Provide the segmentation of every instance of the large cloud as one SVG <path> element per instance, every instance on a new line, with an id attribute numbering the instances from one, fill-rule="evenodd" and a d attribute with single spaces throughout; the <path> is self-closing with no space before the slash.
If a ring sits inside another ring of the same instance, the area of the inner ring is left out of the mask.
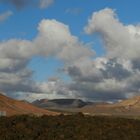
<path id="1" fill-rule="evenodd" d="M 35 39 L 33 42 L 35 47 L 37 52 L 35 53 L 40 54 L 45 56 L 49 56 L 49 55 L 57 57 L 67 63 L 72 63 L 75 61 L 73 60 L 78 60 L 83 58 L 93 56 L 94 52 L 91 52 L 90 48 L 86 47 L 86 44 L 82 44 L 78 39 L 76 36 L 71 35 L 70 31 L 68 26 L 55 20 L 42 20 L 39 25 L 38 30 L 39 30 L 39 34 Z"/>
<path id="2" fill-rule="evenodd" d="M 113 101 L 121 99 L 131 97 L 129 96 L 139 95 L 140 89 L 140 65 L 139 61 L 140 57 L 140 50 L 139 46 L 140 42 L 140 27 L 137 25 L 125 25 L 120 22 L 114 10 L 107 8 L 94 13 L 89 20 L 85 30 L 87 34 L 94 35 L 94 33 L 98 33 L 103 41 L 104 42 L 103 47 L 105 48 L 105 52 L 101 57 L 95 56 L 95 52 L 87 45 L 81 42 L 76 36 L 72 35 L 70 31 L 68 26 L 62 23 L 55 20 L 42 20 L 38 27 L 38 34 L 32 41 L 26 40 L 11 39 L 11 40 L 1 42 L 0 45 L 0 88 L 5 91 L 9 92 L 9 91 L 18 93 L 16 94 L 11 94 L 14 96 L 20 95 L 20 97 L 31 99 L 47 97 L 54 98 L 66 97 L 75 98 L 81 98 L 91 100 L 96 100 Z M 32 72 L 27 66 L 29 62 L 33 56 L 54 57 L 64 62 L 64 66 L 61 71 L 68 75 L 72 80 L 65 82 L 61 79 L 57 78 L 51 78 L 48 82 L 38 83 L 32 80 Z M 25 94 L 21 94 L 21 91 L 27 93 Z M 35 94 L 35 92 L 39 93 L 41 94 Z"/>
<path id="3" fill-rule="evenodd" d="M 104 57 L 97 58 L 94 62 L 95 64 L 97 59 L 98 60 L 102 60 L 93 67 L 93 72 L 98 66 L 98 64 L 102 65 L 102 67 L 97 70 L 101 72 L 103 77 L 99 79 L 103 81 L 101 81 L 94 83 L 91 84 L 93 95 L 95 94 L 99 92 L 97 95 L 104 99 L 105 99 L 105 97 L 100 95 L 104 94 L 108 99 L 113 97 L 114 99 L 117 98 L 127 97 L 132 96 L 139 93 L 140 90 L 139 81 L 140 76 L 139 75 L 140 71 L 139 70 L 140 66 L 138 62 L 139 62 L 140 56 L 140 46 L 139 48 L 140 40 L 140 29 L 139 25 L 125 25 L 120 22 L 114 10 L 108 8 L 104 9 L 99 11 L 100 12 L 95 12 L 88 21 L 88 25 L 85 28 L 86 33 L 92 35 L 97 32 L 101 37 L 104 43 L 104 47 L 106 50 L 104 56 Z"/>
<path id="4" fill-rule="evenodd" d="M 103 41 L 104 42 L 105 54 L 101 57 L 92 58 L 87 55 L 87 57 L 82 58 L 82 62 L 80 59 L 75 61 L 72 65 L 65 65 L 64 71 L 72 78 L 72 82 L 68 85 L 64 85 L 57 89 L 57 92 L 66 95 L 69 93 L 75 97 L 83 98 L 87 99 L 106 100 L 118 100 L 124 98 L 131 97 L 129 96 L 139 95 L 140 87 L 140 64 L 139 66 L 140 51 L 139 47 L 140 41 L 140 34 L 139 29 L 140 29 L 138 25 L 125 25 L 120 22 L 114 10 L 107 8 L 97 12 L 93 13 L 92 17 L 89 19 L 88 24 L 85 28 L 86 33 L 93 35 L 94 33 L 98 33 Z M 61 90 L 63 86 L 67 90 Z"/>
<path id="5" fill-rule="evenodd" d="M 71 34 L 68 26 L 55 20 L 45 20 L 45 19 L 40 22 L 38 29 L 38 35 L 31 41 L 28 40 L 12 39 L 5 41 L 1 41 L 0 44 L 0 86 L 1 84 L 0 89 L 4 91 L 9 93 L 10 92 L 36 92 L 38 93 L 47 92 L 47 89 L 45 92 L 44 89 L 41 83 L 36 83 L 36 82 L 32 80 L 32 72 L 27 66 L 33 56 L 55 57 L 59 59 L 65 63 L 66 65 L 70 64 L 72 65 L 74 61 L 77 61 L 83 59 L 87 57 L 92 57 L 94 54 L 94 52 L 91 52 L 89 48 L 78 40 L 79 39 Z"/>
<path id="6" fill-rule="evenodd" d="M 65 86 L 67 90 L 74 97 L 78 97 L 87 99 L 106 100 L 118 100 L 124 98 L 131 97 L 129 96 L 139 95 L 140 87 L 140 67 L 139 63 L 140 55 L 140 46 L 139 48 L 140 40 L 140 29 L 139 25 L 125 25 L 120 22 L 114 10 L 107 8 L 94 13 L 91 17 L 88 22 L 88 24 L 85 28 L 86 33 L 92 36 L 95 32 L 99 34 L 104 43 L 105 53 L 102 57 L 97 57 L 93 59 L 93 58 L 88 55 L 86 57 L 82 57 L 82 62 L 81 59 L 77 60 L 71 65 L 65 65 L 64 70 L 72 79 L 71 83 Z M 68 93 L 65 91 L 64 95 Z"/>
<path id="7" fill-rule="evenodd" d="M 103 40 L 105 44 L 105 48 L 107 49 L 107 53 L 108 57 L 118 57 L 128 59 L 136 59 L 140 57 L 140 46 L 139 48 L 140 40 L 140 26 L 138 25 L 123 25 L 119 20 L 114 10 L 107 8 L 97 12 L 93 13 L 92 17 L 89 19 L 88 24 L 85 28 L 85 30 L 88 34 L 92 34 L 96 32 L 97 32 L 101 35 Z"/>

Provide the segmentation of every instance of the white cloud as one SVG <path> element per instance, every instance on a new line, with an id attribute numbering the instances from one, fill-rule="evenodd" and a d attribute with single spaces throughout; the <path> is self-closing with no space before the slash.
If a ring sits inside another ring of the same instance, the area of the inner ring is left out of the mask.
<path id="1" fill-rule="evenodd" d="M 45 19 L 40 22 L 38 29 L 39 33 L 38 34 L 32 41 L 26 40 L 11 39 L 9 40 L 0 42 L 0 78 L 0 89 L 6 92 L 38 92 L 36 93 L 46 92 L 43 87 L 44 87 L 42 82 L 42 84 L 36 83 L 36 82 L 32 80 L 32 71 L 28 69 L 28 64 L 32 58 L 33 56 L 55 57 L 60 60 L 67 64 L 71 64 L 75 61 L 82 60 L 80 59 L 95 55 L 93 51 L 92 53 L 89 48 L 84 44 L 79 41 L 77 37 L 76 37 L 71 34 L 68 26 L 55 20 L 45 20 Z M 70 54 L 67 53 L 70 52 Z"/>
<path id="2" fill-rule="evenodd" d="M 140 42 L 139 29 L 139 25 L 125 25 L 120 22 L 114 10 L 107 8 L 97 12 L 93 13 L 92 17 L 89 19 L 88 24 L 85 28 L 86 33 L 91 34 L 97 33 L 101 35 L 101 39 L 104 41 L 104 45 L 106 52 L 103 57 L 99 57 L 92 59 L 89 54 L 85 57 L 74 62 L 73 65 L 66 65 L 64 70 L 72 79 L 72 83 L 66 85 L 67 89 L 73 96 L 78 97 L 83 97 L 88 99 L 90 98 L 100 100 L 117 100 L 128 97 L 134 95 L 138 95 L 140 88 L 140 80 L 139 82 L 140 77 L 139 72 L 140 74 L 140 65 L 139 61 L 140 55 L 140 51 L 139 46 Z M 65 51 L 68 52 L 70 51 Z"/>
<path id="3" fill-rule="evenodd" d="M 40 8 L 42 9 L 47 8 L 54 3 L 54 0 L 40 0 Z"/>
<path id="4" fill-rule="evenodd" d="M 140 42 L 140 26 L 138 25 L 125 25 L 120 22 L 114 10 L 107 8 L 102 10 L 101 10 L 98 12 L 93 13 L 92 17 L 89 19 L 88 24 L 85 28 L 86 33 L 91 34 L 97 32 L 101 35 L 104 42 L 105 43 L 104 46 L 107 50 L 107 54 L 109 58 L 115 57 L 127 59 L 138 59 L 140 56 L 140 50 L 139 46 Z"/>
<path id="5" fill-rule="evenodd" d="M 90 50 L 86 44 L 81 43 L 76 36 L 73 36 L 70 31 L 68 26 L 55 20 L 42 20 L 39 25 L 38 30 L 39 30 L 39 34 L 35 39 L 33 43 L 34 43 L 34 46 L 36 46 L 37 53 L 41 53 L 39 54 L 46 56 L 50 56 L 48 55 L 54 56 L 60 59 L 66 63 L 73 63 L 76 59 L 76 61 L 83 58 L 91 56 L 94 56 L 95 52 Z"/>
<path id="6" fill-rule="evenodd" d="M 140 46 L 139 48 L 140 40 L 140 25 L 125 25 L 120 22 L 114 10 L 107 8 L 94 13 L 89 20 L 87 25 L 85 28 L 86 33 L 92 35 L 97 32 L 99 33 L 104 43 L 103 46 L 106 50 L 104 56 L 95 58 L 95 52 L 90 47 L 79 40 L 76 36 L 72 35 L 68 26 L 64 24 L 53 19 L 52 20 L 46 19 L 42 20 L 39 24 L 38 30 L 38 34 L 32 41 L 28 40 L 21 40 L 13 39 L 5 41 L 0 43 L 0 88 L 5 91 L 18 92 L 21 98 L 25 95 L 21 95 L 21 91 L 26 93 L 25 97 L 30 96 L 30 101 L 34 98 L 38 98 L 47 97 L 53 98 L 66 97 L 72 98 L 73 97 L 77 98 L 81 98 L 97 100 L 104 100 L 108 101 L 117 100 L 128 97 L 134 95 L 138 95 L 140 90 L 140 61 L 139 63 L 140 55 Z M 40 56 L 47 57 L 51 56 L 63 61 L 64 65 L 63 72 L 70 76 L 71 80 L 67 84 L 62 80 L 55 78 L 52 80 L 48 80 L 48 82 L 38 83 L 32 80 L 32 71 L 28 67 L 29 61 L 35 56 Z M 41 95 L 36 95 L 37 92 Z M 15 96 L 14 94 L 11 95 Z"/>

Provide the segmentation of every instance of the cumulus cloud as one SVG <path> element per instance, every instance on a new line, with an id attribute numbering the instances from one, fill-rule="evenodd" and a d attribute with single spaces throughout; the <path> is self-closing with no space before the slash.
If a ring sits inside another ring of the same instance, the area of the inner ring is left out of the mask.
<path id="1" fill-rule="evenodd" d="M 94 33 L 98 33 L 103 41 L 103 46 L 105 49 L 105 53 L 101 56 L 95 56 L 95 52 L 91 48 L 91 47 L 79 40 L 76 36 L 72 35 L 68 26 L 64 24 L 53 19 L 51 20 L 45 19 L 40 22 L 38 28 L 38 34 L 32 41 L 28 40 L 23 40 L 13 39 L 5 41 L 0 42 L 0 86 L 1 90 L 9 92 L 16 93 L 21 97 L 27 98 L 31 100 L 37 98 L 47 97 L 52 98 L 60 98 L 64 97 L 73 98 L 79 98 L 88 100 L 109 101 L 113 101 L 122 99 L 130 97 L 130 96 L 139 95 L 140 89 L 140 65 L 139 61 L 140 57 L 140 51 L 139 47 L 140 41 L 140 29 L 139 25 L 126 25 L 120 22 L 115 10 L 107 8 L 96 12 L 94 12 L 88 21 L 88 23 L 85 29 L 86 33 L 90 35 L 94 35 Z M 71 80 L 65 83 L 62 79 L 56 78 L 50 78 L 47 82 L 39 83 L 32 80 L 32 71 L 28 68 L 28 64 L 33 56 L 54 57 L 58 59 L 63 62 L 64 66 L 61 71 L 69 76 Z M 25 92 L 25 94 L 21 94 L 21 92 Z M 16 94 L 11 94 L 14 96 Z"/>
<path id="2" fill-rule="evenodd" d="M 135 59 L 139 58 L 140 54 L 140 48 L 138 47 L 140 43 L 140 26 L 138 25 L 122 25 L 124 24 L 120 22 L 114 10 L 107 8 L 97 12 L 93 13 L 92 17 L 89 19 L 88 24 L 85 28 L 86 33 L 91 34 L 97 32 L 101 35 L 103 40 L 105 44 L 104 46 L 107 50 L 107 53 L 108 57 L 112 58 L 113 57 L 118 57 L 128 59 Z"/>
<path id="3" fill-rule="evenodd" d="M 0 44 L 0 63 L 0 89 L 6 92 L 29 92 L 44 93 L 48 91 L 43 88 L 44 83 L 38 83 L 32 80 L 32 74 L 33 72 L 27 67 L 29 63 L 33 56 L 55 57 L 59 59 L 65 63 L 66 65 L 70 64 L 72 65 L 77 59 L 77 61 L 90 56 L 90 57 L 94 56 L 94 52 L 91 52 L 89 48 L 84 44 L 79 41 L 77 37 L 76 37 L 71 34 L 68 26 L 55 20 L 47 20 L 43 19 L 40 23 L 38 27 L 38 34 L 32 41 L 28 40 L 12 39 L 5 41 L 1 41 Z M 70 55 L 68 55 L 68 50 L 70 53 Z M 55 91 L 58 89 L 56 87 Z"/>
<path id="4" fill-rule="evenodd" d="M 38 30 L 39 30 L 39 34 L 35 39 L 33 42 L 37 52 L 38 53 L 45 56 L 54 56 L 66 63 L 74 63 L 74 60 L 78 60 L 77 61 L 87 57 L 91 57 L 94 56 L 95 52 L 90 50 L 90 49 L 87 45 L 80 42 L 76 36 L 74 36 L 71 34 L 68 26 L 55 20 L 42 20 L 39 25 Z M 41 47 L 38 47 L 39 46 Z"/>
<path id="5" fill-rule="evenodd" d="M 104 56 L 107 60 L 108 61 L 102 65 L 104 65 L 104 69 L 99 69 L 101 70 L 103 75 L 104 83 L 103 85 L 107 85 L 105 84 L 108 83 L 108 87 L 109 89 L 115 86 L 117 89 L 112 90 L 112 93 L 118 89 L 119 89 L 122 90 L 116 94 L 121 95 L 120 93 L 123 93 L 124 97 L 128 97 L 129 93 L 139 93 L 140 88 L 139 86 L 136 87 L 134 83 L 137 83 L 138 86 L 139 81 L 136 77 L 139 77 L 139 65 L 138 61 L 140 57 L 140 48 L 139 50 L 140 38 L 139 25 L 125 25 L 119 21 L 119 20 L 114 10 L 107 8 L 102 10 L 98 12 L 93 13 L 91 17 L 88 21 L 88 24 L 85 28 L 86 33 L 90 35 L 92 35 L 95 33 L 99 33 L 104 43 L 104 47 L 106 50 L 106 54 L 105 52 Z M 107 82 L 114 79 L 116 83 L 112 87 L 112 82 Z M 118 95 L 114 94 L 114 99 L 116 95 L 117 96 Z M 119 87 L 117 83 L 119 83 Z M 100 85 L 101 83 L 97 84 Z"/>
<path id="6" fill-rule="evenodd" d="M 43 9 L 48 7 L 53 4 L 54 0 L 40 0 L 40 8 L 42 8 Z"/>
<path id="7" fill-rule="evenodd" d="M 6 20 L 12 15 L 13 15 L 13 12 L 11 11 L 7 11 L 5 12 L 0 14 L 0 22 L 2 22 Z"/>
<path id="8" fill-rule="evenodd" d="M 89 54 L 81 59 L 77 60 L 70 65 L 65 65 L 64 72 L 68 74 L 72 78 L 72 82 L 67 85 L 64 84 L 60 89 L 64 89 L 62 87 L 67 90 L 60 90 L 58 89 L 54 91 L 60 93 L 65 96 L 69 94 L 74 97 L 87 99 L 100 100 L 110 101 L 122 99 L 127 98 L 131 96 L 138 95 L 140 90 L 140 86 L 139 81 L 140 77 L 139 72 L 140 74 L 139 56 L 140 52 L 139 51 L 139 43 L 140 39 L 139 32 L 139 25 L 125 25 L 120 22 L 114 10 L 107 8 L 94 13 L 91 17 L 88 22 L 88 24 L 85 28 L 86 33 L 92 35 L 95 33 L 99 34 L 104 43 L 103 46 L 106 50 L 104 55 L 101 57 L 92 58 Z"/>
<path id="9" fill-rule="evenodd" d="M 116 11 L 108 8 L 93 13 L 89 20 L 87 25 L 85 28 L 86 33 L 90 35 L 94 35 L 94 33 L 98 33 L 103 41 L 103 46 L 105 49 L 105 54 L 100 57 L 92 57 L 93 52 L 88 46 L 84 47 L 81 43 L 77 43 L 77 38 L 71 38 L 71 42 L 75 43 L 67 43 L 72 47 L 67 47 L 66 51 L 61 51 L 63 58 L 64 62 L 69 62 L 68 60 L 72 60 L 68 64 L 64 65 L 64 72 L 70 76 L 72 80 L 72 82 L 68 84 L 62 84 L 61 87 L 54 90 L 56 93 L 60 93 L 65 96 L 70 95 L 74 97 L 88 99 L 110 101 L 117 100 L 127 98 L 131 96 L 138 95 L 140 91 L 140 64 L 139 66 L 140 52 L 139 46 L 140 42 L 140 25 L 125 25 L 119 21 L 119 19 L 117 16 Z M 71 50 L 74 46 L 78 46 L 77 48 Z M 79 47 L 83 49 L 79 52 Z M 77 49 L 78 53 L 74 53 L 76 49 Z M 63 54 L 62 52 L 66 52 Z M 64 89 L 66 90 L 59 90 Z"/>

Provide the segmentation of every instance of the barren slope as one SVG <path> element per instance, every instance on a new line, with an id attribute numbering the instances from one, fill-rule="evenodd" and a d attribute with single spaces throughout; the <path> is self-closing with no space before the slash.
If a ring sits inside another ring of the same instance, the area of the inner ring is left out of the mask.
<path id="1" fill-rule="evenodd" d="M 23 101 L 19 101 L 5 96 L 0 93 L 0 111 L 6 111 L 7 115 L 9 116 L 13 115 L 28 114 L 43 115 L 43 114 L 50 115 L 56 115 L 57 113 L 46 110 L 36 107 L 29 103 Z"/>

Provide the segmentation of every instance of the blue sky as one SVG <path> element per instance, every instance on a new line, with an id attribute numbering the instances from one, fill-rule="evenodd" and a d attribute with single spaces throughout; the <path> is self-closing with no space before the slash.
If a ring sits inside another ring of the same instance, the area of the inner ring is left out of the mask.
<path id="1" fill-rule="evenodd" d="M 35 39 L 38 33 L 38 27 L 40 22 L 44 19 L 50 19 L 48 20 L 54 19 L 59 22 L 65 25 L 69 26 L 69 29 L 72 35 L 77 37 L 83 44 L 91 44 L 91 48 L 96 52 L 96 57 L 101 57 L 104 55 L 105 51 L 103 40 L 100 36 L 100 30 L 98 36 L 97 32 L 90 36 L 85 33 L 84 28 L 88 23 L 88 19 L 91 18 L 92 14 L 101 10 L 107 8 L 114 10 L 120 23 L 125 26 L 130 25 L 138 25 L 140 21 L 140 7 L 139 9 L 140 1 L 138 0 L 81 0 L 54 0 L 54 2 L 45 8 L 42 8 L 38 6 L 33 6 L 33 3 L 24 5 L 25 6 L 20 5 L 20 9 L 16 4 L 9 2 L 0 1 L 0 42 L 7 41 L 11 39 L 27 40 L 31 41 Z M 38 82 L 42 82 L 46 81 L 51 77 L 60 77 L 65 81 L 70 80 L 71 75 L 59 71 L 64 68 L 64 63 L 61 60 L 51 56 L 47 57 L 39 56 L 34 55 L 30 60 L 27 67 L 34 72 L 32 76 L 34 80 Z M 3 19 L 2 15 L 7 12 L 11 13 L 7 17 Z"/>
<path id="2" fill-rule="evenodd" d="M 4 39 L 16 37 L 22 38 L 31 39 L 36 35 L 38 23 L 44 18 L 51 19 L 55 19 L 68 25 L 69 25 L 72 33 L 79 36 L 80 38 L 84 39 L 85 36 L 82 34 L 83 30 L 83 28 L 87 22 L 87 20 L 91 15 L 93 12 L 107 7 L 115 9 L 119 17 L 119 18 L 122 22 L 127 24 L 132 23 L 137 23 L 140 21 L 140 17 L 138 16 L 139 10 L 140 1 L 136 0 L 133 1 L 131 0 L 129 2 L 126 0 L 83 0 L 81 3 L 81 0 L 70 0 L 66 1 L 64 0 L 60 0 L 62 1 L 56 0 L 53 5 L 52 5 L 46 9 L 41 9 L 29 6 L 20 10 L 17 10 L 13 5 L 1 4 L 0 7 L 0 12 L 2 13 L 6 11 L 10 10 L 14 13 L 13 14 L 9 19 L 2 23 L 1 24 L 0 28 L 1 32 L 1 40 Z M 80 9 L 78 14 L 72 13 L 74 12 L 71 11 L 75 9 Z M 72 10 L 70 11 L 72 12 L 67 12 L 68 9 Z"/>
<path id="3" fill-rule="evenodd" d="M 66 24 L 70 26 L 71 32 L 75 35 L 76 35 L 85 40 L 90 40 L 83 35 L 83 28 L 87 22 L 87 20 L 91 15 L 93 12 L 108 7 L 114 9 L 116 9 L 116 11 L 121 21 L 126 24 L 132 23 L 136 24 L 140 21 L 140 17 L 138 16 L 139 10 L 140 1 L 138 0 L 133 0 L 135 1 L 130 0 L 129 2 L 126 0 L 83 0 L 81 3 L 81 0 L 70 0 L 66 1 L 64 0 L 60 0 L 62 1 L 56 0 L 51 6 L 45 9 L 40 9 L 35 7 L 31 7 L 29 6 L 20 10 L 17 10 L 13 5 L 1 4 L 0 7 L 0 12 L 2 13 L 6 11 L 11 10 L 14 14 L 8 19 L 2 23 L 1 22 L 0 28 L 1 34 L 0 38 L 1 40 L 15 37 L 22 38 L 31 39 L 36 35 L 38 23 L 44 18 L 49 19 L 55 19 Z M 75 9 L 80 9 L 78 14 L 71 12 Z M 72 11 L 67 12 L 68 9 Z"/>

